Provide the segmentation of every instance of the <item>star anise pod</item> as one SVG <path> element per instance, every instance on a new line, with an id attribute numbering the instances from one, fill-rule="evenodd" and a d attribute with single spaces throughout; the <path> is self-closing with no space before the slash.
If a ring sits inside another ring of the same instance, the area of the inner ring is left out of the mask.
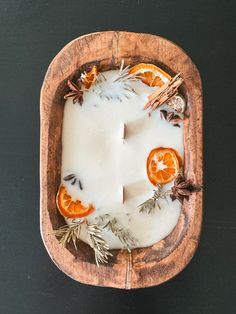
<path id="1" fill-rule="evenodd" d="M 83 91 L 81 91 L 81 81 L 79 80 L 78 79 L 77 84 L 73 82 L 70 79 L 69 81 L 68 79 L 67 84 L 71 91 L 64 96 L 64 100 L 65 99 L 72 97 L 73 97 L 73 103 L 76 103 L 78 101 L 81 106 L 83 102 Z"/>
<path id="2" fill-rule="evenodd" d="M 190 180 L 185 180 L 185 179 L 180 173 L 175 180 L 174 182 L 174 186 L 171 188 L 171 192 L 170 196 L 172 200 L 173 201 L 177 199 L 182 204 L 185 198 L 188 199 L 192 192 L 197 192 L 201 190 L 201 187 L 202 186 L 193 184 Z"/>
<path id="3" fill-rule="evenodd" d="M 160 115 L 162 119 L 167 121 L 171 123 L 172 124 L 176 127 L 180 127 L 179 123 L 180 123 L 182 119 L 181 118 L 179 115 L 175 114 L 173 113 L 175 112 L 168 112 L 165 110 L 160 110 Z"/>

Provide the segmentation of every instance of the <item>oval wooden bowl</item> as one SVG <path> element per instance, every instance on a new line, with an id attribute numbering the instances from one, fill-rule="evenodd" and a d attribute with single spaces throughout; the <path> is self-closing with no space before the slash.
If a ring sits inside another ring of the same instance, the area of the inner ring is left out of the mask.
<path id="1" fill-rule="evenodd" d="M 52 260 L 66 274 L 77 281 L 88 284 L 128 289 L 152 286 L 163 283 L 182 271 L 192 258 L 198 244 L 201 229 L 202 215 L 202 193 L 193 193 L 188 201 L 184 202 L 178 223 L 172 232 L 163 240 L 147 248 L 134 249 L 131 253 L 120 250 L 113 250 L 114 255 L 108 265 L 102 265 L 98 268 L 95 263 L 93 250 L 81 241 L 78 251 L 74 250 L 72 246 L 65 248 L 61 246 L 54 234 L 54 230 L 64 223 L 58 212 L 55 201 L 55 197 L 60 184 L 61 154 L 61 139 L 64 103 L 63 97 L 68 90 L 67 79 L 77 78 L 81 72 L 95 63 L 101 71 L 115 68 L 120 65 L 121 59 L 124 59 L 126 64 L 136 64 L 140 62 L 150 62 L 161 66 L 171 74 L 181 72 L 184 82 L 182 92 L 187 100 L 188 108 L 188 116 L 184 121 L 184 136 L 185 158 L 184 170 L 186 178 L 191 179 L 197 184 L 202 184 L 202 92 L 200 76 L 196 67 L 183 50 L 173 43 L 161 37 L 147 34 L 109 31 L 81 36 L 65 46 L 54 59 L 48 69 L 42 86 L 40 103 L 41 125 L 40 152 L 40 216 L 41 234 L 46 248 Z"/>

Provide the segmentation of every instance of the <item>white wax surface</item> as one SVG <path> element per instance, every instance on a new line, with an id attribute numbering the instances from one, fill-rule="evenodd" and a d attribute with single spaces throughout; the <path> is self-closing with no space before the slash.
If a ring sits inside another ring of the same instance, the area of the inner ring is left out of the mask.
<path id="1" fill-rule="evenodd" d="M 79 198 L 85 205 L 92 203 L 97 210 L 86 219 L 92 223 L 96 217 L 107 213 L 117 218 L 121 227 L 128 228 L 133 236 L 138 240 L 137 247 L 145 247 L 151 245 L 167 236 L 173 229 L 177 223 L 181 208 L 179 201 L 161 200 L 161 210 L 157 209 L 153 214 L 139 213 L 137 206 L 152 196 L 154 187 L 149 181 L 146 172 L 146 160 L 150 151 L 156 147 L 171 147 L 175 149 L 183 156 L 183 128 L 174 127 L 166 121 L 161 120 L 159 109 L 152 112 L 150 117 L 143 108 L 147 101 L 147 96 L 153 92 L 153 88 L 149 87 L 141 82 L 131 82 L 138 95 L 126 92 L 129 99 L 122 97 L 123 89 L 119 84 L 114 87 L 111 83 L 118 71 L 103 72 L 107 80 L 104 84 L 108 96 L 119 96 L 122 100 L 108 100 L 104 97 L 100 98 L 99 94 L 101 86 L 95 85 L 85 92 L 82 106 L 73 103 L 71 98 L 66 101 L 64 113 L 62 141 L 63 146 L 62 155 L 62 169 L 61 174 L 62 182 L 66 187 L 69 194 L 75 199 Z M 110 232 L 105 230 L 101 233 L 111 248 L 122 248 L 120 241 Z M 77 174 L 83 186 L 83 190 L 79 190 L 78 183 L 73 186 L 62 179 L 70 173 Z M 126 123 L 126 137 L 123 141 L 123 123 Z M 122 187 L 124 187 L 125 202 L 122 204 Z M 173 184 L 172 182 L 165 187 L 170 188 Z"/>

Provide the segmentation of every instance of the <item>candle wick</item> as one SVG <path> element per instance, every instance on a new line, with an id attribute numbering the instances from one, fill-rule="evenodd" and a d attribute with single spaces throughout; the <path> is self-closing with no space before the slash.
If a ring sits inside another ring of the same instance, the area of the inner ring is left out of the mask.
<path id="1" fill-rule="evenodd" d="M 124 204 L 125 200 L 125 190 L 123 185 L 122 187 L 122 204 Z"/>
<path id="2" fill-rule="evenodd" d="M 123 123 L 122 128 L 122 139 L 124 140 L 126 137 L 126 125 L 127 124 Z"/>

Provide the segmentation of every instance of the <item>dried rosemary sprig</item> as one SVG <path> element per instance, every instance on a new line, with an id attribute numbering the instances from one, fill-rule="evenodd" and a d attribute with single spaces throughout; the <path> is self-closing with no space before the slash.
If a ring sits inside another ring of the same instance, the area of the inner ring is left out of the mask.
<path id="1" fill-rule="evenodd" d="M 154 190 L 154 194 L 153 197 L 147 200 L 143 203 L 138 206 L 139 210 L 139 212 L 143 213 L 147 213 L 149 214 L 153 212 L 156 208 L 157 206 L 160 210 L 161 209 L 160 205 L 158 202 L 159 199 L 166 199 L 169 195 L 172 201 L 173 201 L 177 199 L 182 205 L 184 199 L 188 199 L 192 192 L 198 192 L 203 188 L 199 185 L 195 184 L 193 184 L 191 180 L 187 180 L 180 174 L 178 174 L 171 189 L 163 191 L 163 185 L 159 184 L 158 183 L 157 188 L 158 189 Z"/>
<path id="2" fill-rule="evenodd" d="M 58 242 L 64 246 L 66 246 L 66 244 L 72 241 L 75 248 L 77 251 L 77 247 L 76 243 L 79 238 L 80 233 L 81 229 L 81 224 L 85 221 L 80 220 L 76 222 L 74 222 L 70 225 L 64 225 L 55 231 L 55 236 L 61 239 Z"/>
<path id="3" fill-rule="evenodd" d="M 79 239 L 82 224 L 85 224 L 86 232 L 87 232 L 88 242 L 90 246 L 94 251 L 96 264 L 99 266 L 99 263 L 108 263 L 108 257 L 113 255 L 109 251 L 109 247 L 105 240 L 102 238 L 101 233 L 102 229 L 96 224 L 88 224 L 87 220 L 79 220 L 75 222 L 74 221 L 69 225 L 65 225 L 56 230 L 55 231 L 55 235 L 60 238 L 59 242 L 65 247 L 67 243 L 72 242 L 77 251 L 77 247 L 76 243 Z"/>
<path id="4" fill-rule="evenodd" d="M 129 230 L 122 228 L 119 224 L 117 219 L 115 218 L 110 218 L 112 217 L 108 214 L 105 214 L 98 217 L 97 218 L 98 225 L 102 228 L 112 232 L 120 241 L 123 244 L 124 248 L 125 249 L 126 249 L 130 252 L 133 247 L 137 244 L 137 240 L 133 237 Z"/>
<path id="5" fill-rule="evenodd" d="M 109 251 L 109 246 L 103 238 L 102 239 L 101 232 L 102 230 L 99 228 L 97 224 L 88 225 L 86 221 L 87 226 L 88 238 L 89 245 L 93 248 L 95 255 L 95 260 L 98 267 L 100 263 L 108 263 L 108 257 L 113 255 Z"/>
<path id="6" fill-rule="evenodd" d="M 121 62 L 121 64 L 118 76 L 115 80 L 114 78 L 114 82 L 133 81 L 137 81 L 137 76 L 133 74 L 129 74 L 130 66 L 131 65 L 129 65 L 125 67 L 124 66 L 124 59 L 122 59 Z"/>
<path id="7" fill-rule="evenodd" d="M 101 90 L 98 94 L 101 98 L 105 98 L 108 100 L 116 99 L 117 100 L 122 101 L 122 97 L 129 98 L 129 94 L 137 94 L 131 83 L 133 81 L 138 81 L 137 77 L 133 74 L 129 74 L 130 65 L 129 67 L 129 65 L 125 67 L 124 66 L 124 61 L 122 58 L 120 69 L 117 75 L 113 80 L 108 82 L 106 78 L 103 73 L 99 73 L 96 86 L 97 85 Z M 111 90 L 117 86 L 118 86 L 125 92 L 121 95 L 123 96 L 115 95 Z"/>
<path id="8" fill-rule="evenodd" d="M 163 191 L 163 185 L 159 184 L 158 183 L 156 190 L 153 190 L 154 194 L 151 198 L 147 200 L 143 203 L 139 205 L 138 206 L 139 212 L 143 213 L 147 213 L 149 214 L 153 212 L 156 208 L 157 206 L 160 210 L 161 209 L 160 205 L 158 201 L 161 199 L 166 199 L 166 198 L 170 193 L 170 191 L 169 190 L 165 191 Z"/>

